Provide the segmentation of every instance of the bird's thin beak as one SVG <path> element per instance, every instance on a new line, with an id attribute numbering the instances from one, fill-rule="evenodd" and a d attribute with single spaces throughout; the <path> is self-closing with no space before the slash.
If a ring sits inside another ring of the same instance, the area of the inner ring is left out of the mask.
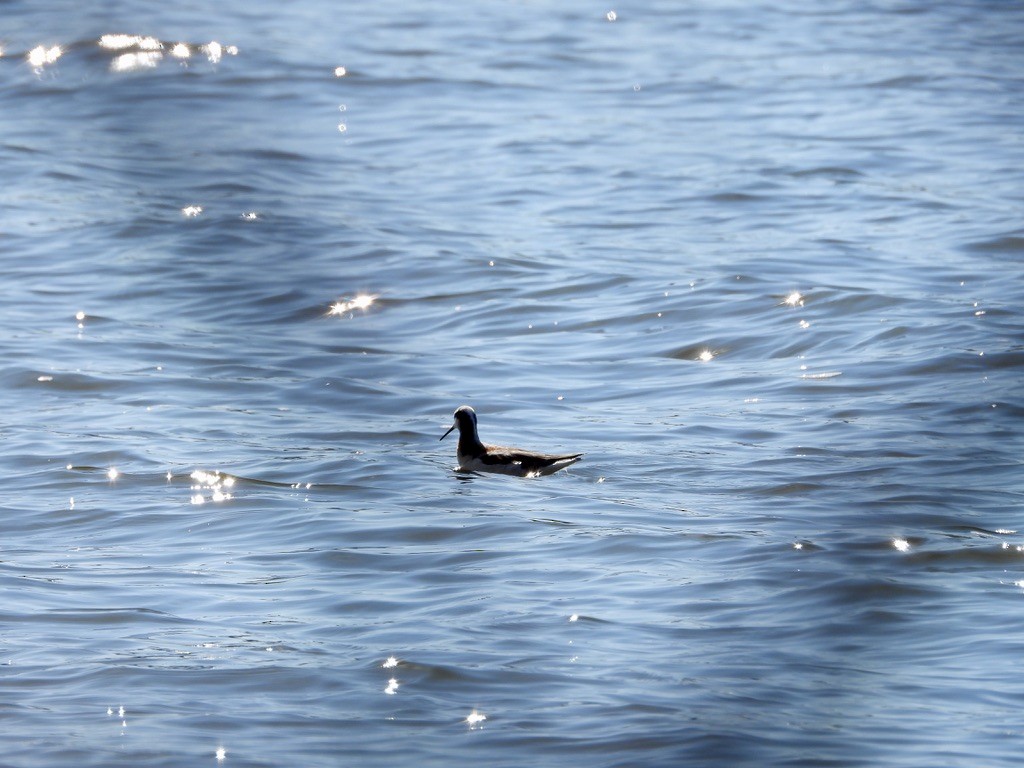
<path id="1" fill-rule="evenodd" d="M 444 439 L 446 437 L 456 428 L 457 424 L 458 423 L 453 423 L 453 425 L 449 428 L 450 429 L 443 434 L 439 440 L 439 441 Z"/>

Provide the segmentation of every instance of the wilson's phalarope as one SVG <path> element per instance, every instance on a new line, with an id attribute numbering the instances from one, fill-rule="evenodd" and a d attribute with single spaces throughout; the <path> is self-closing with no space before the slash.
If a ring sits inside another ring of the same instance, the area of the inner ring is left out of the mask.
<path id="1" fill-rule="evenodd" d="M 453 426 L 439 439 L 442 440 L 457 427 L 459 431 L 457 454 L 460 470 L 498 473 L 529 477 L 552 474 L 578 461 L 584 454 L 562 455 L 552 455 L 512 448 L 482 444 L 477 431 L 477 415 L 472 407 L 465 405 L 455 410 Z"/>

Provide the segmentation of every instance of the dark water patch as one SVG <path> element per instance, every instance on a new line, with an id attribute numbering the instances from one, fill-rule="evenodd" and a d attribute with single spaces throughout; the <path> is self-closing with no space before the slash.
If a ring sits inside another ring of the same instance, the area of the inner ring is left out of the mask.
<path id="1" fill-rule="evenodd" d="M 156 610 L 145 608 L 116 608 L 114 609 L 94 609 L 70 611 L 66 610 L 54 610 L 47 613 L 46 619 L 48 623 L 61 624 L 69 624 L 100 627 L 100 628 L 120 625 L 145 626 L 186 623 L 184 619 Z"/>
<path id="2" fill-rule="evenodd" d="M 790 171 L 789 173 L 793 178 L 824 177 L 839 180 L 852 180 L 865 175 L 855 169 L 838 166 L 822 166 Z"/>
<path id="3" fill-rule="evenodd" d="M 865 84 L 867 88 L 890 89 L 915 89 L 921 86 L 926 86 L 936 82 L 942 82 L 936 78 L 924 75 L 905 75 L 880 80 Z"/>
<path id="4" fill-rule="evenodd" d="M 992 239 L 982 240 L 969 243 L 964 246 L 965 250 L 978 253 L 1009 254 L 1018 253 L 1024 251 L 1024 238 L 1016 235 L 1005 235 Z"/>
<path id="5" fill-rule="evenodd" d="M 754 203 L 764 200 L 760 196 L 748 193 L 738 192 L 724 192 L 711 195 L 707 198 L 709 202 L 718 203 L 734 204 L 741 203 Z"/>

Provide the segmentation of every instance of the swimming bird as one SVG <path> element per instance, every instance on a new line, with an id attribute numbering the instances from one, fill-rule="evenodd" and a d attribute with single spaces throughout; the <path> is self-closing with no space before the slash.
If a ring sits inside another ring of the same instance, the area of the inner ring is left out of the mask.
<path id="1" fill-rule="evenodd" d="M 507 447 L 488 445 L 481 442 L 477 429 L 477 415 L 472 407 L 464 405 L 455 410 L 453 426 L 439 439 L 442 440 L 455 429 L 459 428 L 459 439 L 457 447 L 457 455 L 460 470 L 499 473 L 527 477 L 533 477 L 552 474 L 578 461 L 584 454 L 553 455 Z"/>

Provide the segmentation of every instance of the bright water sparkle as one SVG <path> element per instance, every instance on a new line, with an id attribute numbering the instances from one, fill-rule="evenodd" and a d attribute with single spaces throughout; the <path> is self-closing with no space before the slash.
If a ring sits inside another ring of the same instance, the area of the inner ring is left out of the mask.
<path id="1" fill-rule="evenodd" d="M 72 14 L 55 2 L 4 5 L 0 63 L 0 306 L 4 507 L 0 522 L 0 725 L 6 766 L 533 765 L 1016 765 L 1024 745 L 1018 676 L 1024 641 L 1022 171 L 1022 8 L 1014 3 L 675 4 L 493 3 L 474 8 L 386 2 L 354 11 L 309 0 L 284 4 L 79 4 Z M 537 480 L 456 475 L 454 445 L 437 441 L 460 403 L 476 407 L 484 441 L 587 456 L 567 471 Z"/>

